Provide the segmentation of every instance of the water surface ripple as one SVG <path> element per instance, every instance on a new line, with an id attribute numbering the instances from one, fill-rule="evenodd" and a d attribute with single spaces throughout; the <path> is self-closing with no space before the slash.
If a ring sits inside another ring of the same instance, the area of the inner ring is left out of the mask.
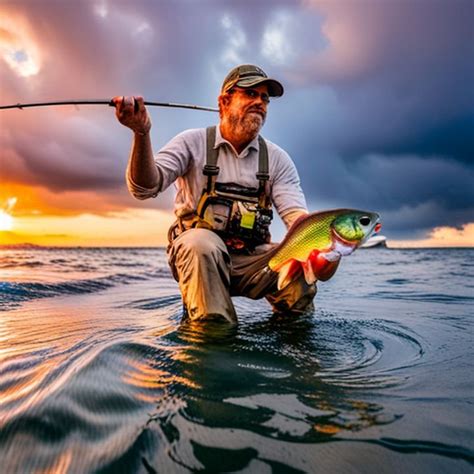
<path id="1" fill-rule="evenodd" d="M 163 249 L 36 249 L 0 251 L 0 468 L 5 473 L 76 472 L 118 473 L 209 472 L 471 472 L 474 464 L 473 436 L 472 315 L 473 250 L 363 250 L 344 260 L 335 279 L 320 285 L 314 313 L 297 318 L 273 316 L 266 302 L 235 298 L 240 325 L 181 323 L 181 298 L 167 267 Z"/>

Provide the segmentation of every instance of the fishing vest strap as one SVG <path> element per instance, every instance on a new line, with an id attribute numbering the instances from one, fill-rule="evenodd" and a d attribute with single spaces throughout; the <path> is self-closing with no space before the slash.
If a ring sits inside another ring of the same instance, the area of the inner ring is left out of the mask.
<path id="1" fill-rule="evenodd" d="M 257 175 L 257 179 L 260 181 L 265 181 L 269 180 L 268 152 L 268 149 L 264 139 L 260 136 L 258 137 L 259 147 L 259 163 Z"/>
<path id="2" fill-rule="evenodd" d="M 218 149 L 214 148 L 215 144 L 216 134 L 216 126 L 206 128 L 206 143 L 207 147 L 206 158 L 206 163 L 203 169 L 203 173 L 207 178 L 207 191 L 209 194 L 213 194 L 215 190 L 215 184 L 216 178 L 219 172 L 219 167 L 217 166 L 218 154 Z"/>
<path id="3" fill-rule="evenodd" d="M 203 169 L 203 173 L 207 178 L 207 183 L 197 204 L 196 211 L 192 213 L 192 217 L 185 222 L 184 218 L 179 219 L 180 231 L 185 228 L 204 228 L 214 231 L 221 237 L 228 248 L 235 252 L 248 252 L 261 244 L 270 242 L 271 236 L 269 230 L 273 215 L 269 190 L 267 185 L 269 180 L 268 150 L 264 139 L 259 136 L 258 140 L 259 146 L 258 171 L 256 175 L 258 186 L 244 186 L 237 183 L 223 183 L 216 181 L 220 169 L 217 165 L 218 157 L 218 149 L 214 149 L 217 133 L 216 127 L 207 127 L 206 132 L 206 160 Z"/>
<path id="4" fill-rule="evenodd" d="M 218 149 L 214 149 L 216 137 L 216 126 L 211 126 L 206 129 L 206 146 L 207 150 L 206 157 L 206 163 L 203 169 L 203 173 L 207 178 L 207 192 L 211 194 L 215 192 L 215 184 L 216 178 L 219 172 L 219 167 L 217 166 L 218 156 Z M 266 207 L 266 201 L 265 197 L 266 193 L 266 183 L 269 179 L 268 149 L 264 139 L 259 134 L 258 138 L 259 148 L 259 157 L 258 172 L 255 174 L 259 182 L 259 190 L 262 198 L 260 203 L 262 207 Z"/>
<path id="5" fill-rule="evenodd" d="M 265 208 L 269 207 L 269 200 L 267 191 L 266 187 L 266 183 L 269 179 L 268 150 L 267 146 L 264 139 L 259 135 L 258 139 L 259 145 L 259 164 L 258 171 L 256 176 L 259 181 L 259 205 L 261 208 Z"/>

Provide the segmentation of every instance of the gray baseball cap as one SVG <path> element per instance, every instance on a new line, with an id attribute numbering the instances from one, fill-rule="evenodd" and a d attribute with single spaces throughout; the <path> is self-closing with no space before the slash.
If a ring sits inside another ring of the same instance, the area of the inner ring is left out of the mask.
<path id="1" fill-rule="evenodd" d="M 280 82 L 267 76 L 267 75 L 262 69 L 254 65 L 246 64 L 235 67 L 231 70 L 224 80 L 221 90 L 222 94 L 228 91 L 235 86 L 246 88 L 253 87 L 265 83 L 268 85 L 269 95 L 273 97 L 279 97 L 283 95 L 284 89 Z"/>

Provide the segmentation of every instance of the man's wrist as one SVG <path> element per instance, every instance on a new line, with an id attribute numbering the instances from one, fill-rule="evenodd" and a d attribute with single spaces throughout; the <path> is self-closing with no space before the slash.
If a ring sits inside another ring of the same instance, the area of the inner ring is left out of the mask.
<path id="1" fill-rule="evenodd" d="M 131 127 L 135 134 L 139 135 L 140 136 L 144 136 L 148 135 L 152 127 L 152 125 L 151 120 L 147 119 L 145 123 L 137 124 L 135 124 L 136 128 Z"/>
<path id="2" fill-rule="evenodd" d="M 151 130 L 142 131 L 134 130 L 134 134 L 139 136 L 142 137 L 149 135 L 150 131 Z"/>

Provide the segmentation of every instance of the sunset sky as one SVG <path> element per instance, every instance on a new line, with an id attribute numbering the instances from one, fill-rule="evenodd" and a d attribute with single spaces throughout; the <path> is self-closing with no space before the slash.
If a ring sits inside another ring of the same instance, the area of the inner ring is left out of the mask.
<path id="1" fill-rule="evenodd" d="M 178 102 L 215 106 L 222 80 L 232 66 L 254 62 L 285 85 L 285 96 L 271 102 L 263 135 L 288 151 L 298 167 L 310 210 L 349 207 L 379 211 L 390 246 L 474 246 L 474 3 L 470 0 L 370 0 L 279 0 L 69 1 L 18 0 L 0 2 L 0 104 L 68 99 L 109 99 L 116 95 L 142 95 L 148 100 Z M 124 179 L 132 133 L 117 122 L 112 108 L 103 106 L 63 107 L 0 111 L 0 244 L 29 243 L 48 245 L 165 245 L 167 228 L 172 221 L 173 188 L 154 199 L 139 201 L 129 196 Z M 155 151 L 180 131 L 218 123 L 216 113 L 152 108 L 152 139 Z M 283 235 L 281 222 L 273 228 L 276 240 Z"/>

